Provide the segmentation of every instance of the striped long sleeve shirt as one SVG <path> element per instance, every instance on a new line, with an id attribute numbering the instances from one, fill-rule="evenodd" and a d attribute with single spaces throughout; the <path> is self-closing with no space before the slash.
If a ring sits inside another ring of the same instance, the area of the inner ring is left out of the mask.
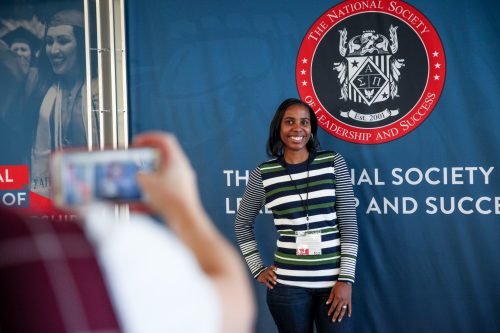
<path id="1" fill-rule="evenodd" d="M 322 151 L 315 153 L 311 153 L 308 161 L 299 164 L 287 165 L 283 158 L 274 159 L 263 163 L 251 172 L 247 186 L 236 215 L 235 226 L 236 237 L 244 257 L 255 279 L 265 268 L 257 246 L 254 231 L 254 224 L 257 215 L 264 205 L 272 211 L 275 227 L 278 233 L 277 247 L 274 256 L 274 264 L 277 268 L 278 283 L 307 288 L 324 288 L 333 286 L 337 280 L 354 282 L 357 251 L 358 235 L 354 196 L 347 166 L 344 159 L 340 154 L 329 151 Z M 297 233 L 304 230 L 317 231 L 321 236 L 321 254 L 313 255 L 297 255 Z"/>

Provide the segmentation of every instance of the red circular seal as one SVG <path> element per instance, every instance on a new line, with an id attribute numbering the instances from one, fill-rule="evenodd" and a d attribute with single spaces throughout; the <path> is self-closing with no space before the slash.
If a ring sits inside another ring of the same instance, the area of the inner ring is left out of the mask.
<path id="1" fill-rule="evenodd" d="M 332 7 L 314 22 L 302 41 L 296 62 L 296 82 L 300 97 L 313 108 L 321 127 L 331 134 L 346 141 L 363 144 L 375 144 L 388 142 L 404 136 L 418 127 L 429 115 L 436 105 L 444 85 L 446 70 L 444 49 L 436 30 L 423 14 L 403 1 L 365 1 L 349 0 Z"/>

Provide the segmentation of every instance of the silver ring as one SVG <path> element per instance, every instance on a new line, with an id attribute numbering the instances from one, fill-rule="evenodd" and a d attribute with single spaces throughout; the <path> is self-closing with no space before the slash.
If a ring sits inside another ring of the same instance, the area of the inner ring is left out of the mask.
<path id="1" fill-rule="evenodd" d="M 348 308 L 347 307 L 347 305 L 345 304 L 341 307 L 344 309 Z"/>

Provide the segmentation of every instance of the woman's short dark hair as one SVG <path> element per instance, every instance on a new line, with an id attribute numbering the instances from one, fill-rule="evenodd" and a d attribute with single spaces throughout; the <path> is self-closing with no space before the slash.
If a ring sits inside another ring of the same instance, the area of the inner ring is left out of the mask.
<path id="1" fill-rule="evenodd" d="M 288 98 L 279 105 L 270 124 L 267 148 L 267 153 L 271 156 L 278 157 L 283 155 L 283 143 L 280 136 L 280 128 L 285 111 L 291 106 L 296 105 L 302 105 L 309 111 L 311 128 L 311 133 L 313 134 L 313 138 L 307 142 L 306 148 L 307 148 L 309 152 L 316 151 L 321 147 L 317 136 L 318 122 L 314 112 L 308 104 L 297 98 Z"/>

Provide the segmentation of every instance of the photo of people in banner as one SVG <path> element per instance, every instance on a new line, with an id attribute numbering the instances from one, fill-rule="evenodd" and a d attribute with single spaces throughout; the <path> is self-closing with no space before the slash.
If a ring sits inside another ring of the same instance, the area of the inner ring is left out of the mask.
<path id="1" fill-rule="evenodd" d="M 25 2 L 7 1 L 0 4 L 0 140 L 2 154 L 0 163 L 10 165 L 29 165 L 31 178 L 31 191 L 46 197 L 50 195 L 49 168 L 49 157 L 52 152 L 69 147 L 86 147 L 89 135 L 94 146 L 99 144 L 98 125 L 98 114 L 90 110 L 97 110 L 96 97 L 92 99 L 92 105 L 87 105 L 86 63 L 85 58 L 85 31 L 82 1 Z M 93 82 L 92 91 L 98 89 Z M 87 113 L 91 112 L 91 124 Z"/>

